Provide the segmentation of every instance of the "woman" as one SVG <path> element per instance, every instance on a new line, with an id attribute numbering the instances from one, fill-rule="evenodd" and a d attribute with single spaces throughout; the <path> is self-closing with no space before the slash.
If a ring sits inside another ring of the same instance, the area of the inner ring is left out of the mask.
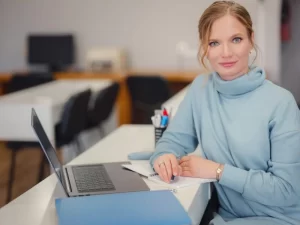
<path id="1" fill-rule="evenodd" d="M 150 162 L 163 181 L 170 182 L 171 175 L 218 179 L 214 184 L 217 191 L 220 204 L 218 215 L 212 220 L 210 224 L 273 224 L 300 224 L 300 116 L 298 107 L 292 95 L 286 90 L 266 80 L 264 70 L 258 67 L 248 66 L 249 54 L 255 48 L 254 37 L 250 15 L 244 7 L 231 1 L 217 1 L 206 9 L 199 21 L 200 51 L 202 64 L 207 59 L 214 72 L 207 76 L 202 75 L 195 79 L 169 127 L 157 144 L 156 150 L 150 160 Z M 199 143 L 202 148 L 202 157 L 185 155 L 194 151 Z"/>

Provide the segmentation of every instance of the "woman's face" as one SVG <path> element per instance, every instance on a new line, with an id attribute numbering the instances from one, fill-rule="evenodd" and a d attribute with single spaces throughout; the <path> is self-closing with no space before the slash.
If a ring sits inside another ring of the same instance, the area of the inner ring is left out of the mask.
<path id="1" fill-rule="evenodd" d="M 248 37 L 246 28 L 234 17 L 230 15 L 225 16 L 220 18 L 213 23 L 210 37 L 209 37 L 207 57 L 213 70 L 217 72 L 223 80 L 232 80 L 248 72 L 248 61 L 250 52 L 253 47 Z M 254 44 L 254 37 L 252 33 L 252 39 Z"/>

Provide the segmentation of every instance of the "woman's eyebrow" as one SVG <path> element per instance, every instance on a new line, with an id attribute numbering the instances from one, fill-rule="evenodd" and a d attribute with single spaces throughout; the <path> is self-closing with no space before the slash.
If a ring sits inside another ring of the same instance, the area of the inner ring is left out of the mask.
<path id="1" fill-rule="evenodd" d="M 209 42 L 218 41 L 218 39 L 214 38 L 213 39 L 209 39 Z"/>
<path id="2" fill-rule="evenodd" d="M 243 36 L 243 34 L 241 33 L 237 33 L 233 35 L 229 38 L 231 38 L 239 36 Z"/>
<path id="3" fill-rule="evenodd" d="M 241 33 L 237 33 L 232 35 L 228 38 L 231 39 L 234 37 L 241 36 L 245 36 Z M 210 37 L 209 42 L 215 41 L 218 41 L 218 39 L 216 38 L 211 38 Z"/>

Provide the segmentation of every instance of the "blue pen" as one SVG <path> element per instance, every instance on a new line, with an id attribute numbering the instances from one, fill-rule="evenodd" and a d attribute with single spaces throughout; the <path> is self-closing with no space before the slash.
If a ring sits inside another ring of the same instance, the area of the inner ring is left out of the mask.
<path id="1" fill-rule="evenodd" d="M 168 116 L 162 116 L 161 121 L 161 127 L 166 127 L 168 122 Z"/>

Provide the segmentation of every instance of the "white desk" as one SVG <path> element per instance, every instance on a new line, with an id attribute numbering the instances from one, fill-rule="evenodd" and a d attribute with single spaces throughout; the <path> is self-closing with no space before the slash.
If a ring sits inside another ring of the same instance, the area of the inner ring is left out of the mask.
<path id="1" fill-rule="evenodd" d="M 48 135 L 52 143 L 55 143 L 54 125 L 59 121 L 62 111 L 64 105 L 70 96 L 87 88 L 90 88 L 94 91 L 98 91 L 107 87 L 112 83 L 108 80 L 58 80 L 45 84 L 6 95 L 0 97 L 0 140 L 9 141 L 31 141 L 36 140 L 36 138 L 30 124 L 31 116 L 31 109 L 33 106 L 36 110 L 38 115 L 42 122 L 46 132 Z"/>
<path id="2" fill-rule="evenodd" d="M 0 209 L 0 225 L 23 225 L 27 224 L 34 225 L 57 225 L 57 220 L 56 211 L 54 203 L 55 198 L 63 196 L 63 192 L 54 174 L 53 174 L 7 205 Z M 127 155 L 132 152 L 154 150 L 154 131 L 152 125 L 127 125 L 119 128 L 112 133 L 97 144 L 73 160 L 70 164 L 79 164 L 121 161 L 127 160 Z M 209 184 L 201 184 L 203 185 L 189 187 L 180 189 L 174 194 L 181 203 L 191 218 L 193 223 L 198 225 L 200 222 L 210 197 L 210 193 Z M 175 115 L 177 108 L 184 96 L 186 88 L 165 103 L 166 107 L 172 107 Z M 165 189 L 162 186 L 145 179 L 151 190 Z M 196 150 L 194 154 L 199 154 Z"/>
<path id="3" fill-rule="evenodd" d="M 0 209 L 0 225 L 57 225 L 57 220 L 56 211 L 54 201 L 55 197 L 63 196 L 63 192 L 57 181 L 56 176 L 53 174 L 7 205 Z M 94 163 L 120 161 L 127 160 L 127 153 L 145 150 L 154 149 L 154 131 L 152 125 L 128 125 L 121 127 L 113 132 L 101 141 L 72 161 L 71 164 Z M 203 184 L 180 189 L 175 194 L 191 218 L 194 224 L 199 224 L 209 198 L 208 193 L 209 184 Z M 147 180 L 146 182 L 152 190 L 164 189 L 163 187 Z"/>

